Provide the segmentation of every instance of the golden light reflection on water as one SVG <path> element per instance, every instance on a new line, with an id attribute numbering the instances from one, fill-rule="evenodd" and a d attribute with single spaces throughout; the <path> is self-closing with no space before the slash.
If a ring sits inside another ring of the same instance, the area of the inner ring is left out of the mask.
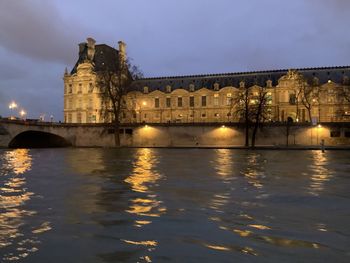
<path id="1" fill-rule="evenodd" d="M 131 185 L 133 191 L 140 192 L 144 193 L 149 191 L 149 185 L 153 185 L 160 179 L 160 175 L 154 170 L 154 166 L 157 164 L 158 160 L 157 160 L 153 149 L 148 148 L 138 149 L 136 155 L 136 159 L 133 165 L 133 170 L 131 175 L 124 181 Z"/>
<path id="2" fill-rule="evenodd" d="M 131 189 L 135 192 L 140 193 L 143 197 L 137 197 L 131 200 L 131 204 L 126 212 L 140 216 L 149 217 L 158 217 L 166 212 L 166 208 L 161 201 L 157 199 L 157 195 L 152 191 L 152 187 L 156 186 L 158 181 L 161 177 L 155 168 L 158 161 L 155 154 L 154 149 L 145 148 L 141 149 L 138 149 L 136 155 L 136 159 L 133 164 L 133 170 L 130 176 L 124 180 L 131 185 Z M 136 219 L 135 226 L 142 227 L 144 224 L 138 224 Z"/>
<path id="3" fill-rule="evenodd" d="M 223 252 L 227 252 L 232 251 L 239 252 L 243 254 L 248 254 L 254 256 L 258 256 L 258 252 L 256 251 L 252 248 L 247 246 L 243 247 L 233 245 L 229 245 L 213 244 L 203 243 L 203 246 L 209 249 Z"/>
<path id="4" fill-rule="evenodd" d="M 216 163 L 215 167 L 219 176 L 225 177 L 232 176 L 232 151 L 228 149 L 217 149 L 216 152 L 217 156 L 216 157 Z"/>
<path id="5" fill-rule="evenodd" d="M 30 200 L 34 193 L 29 191 L 26 187 L 26 180 L 25 173 L 31 170 L 32 164 L 32 157 L 28 149 L 17 149 L 4 152 L 3 156 L 0 156 L 2 163 L 1 171 L 2 180 L 0 188 L 0 249 L 7 247 L 13 249 L 13 252 L 9 252 L 3 255 L 2 262 L 18 260 L 24 258 L 38 250 L 36 246 L 39 242 L 35 237 L 29 237 L 23 232 L 22 227 L 25 223 L 25 219 L 36 214 L 35 211 L 23 209 L 23 206 Z"/>
<path id="6" fill-rule="evenodd" d="M 232 165 L 233 165 L 232 155 L 232 151 L 228 149 L 217 149 L 216 151 L 215 149 L 216 157 L 215 155 L 214 169 L 218 172 L 216 173 L 225 184 L 229 184 L 232 179 L 234 179 L 233 174 L 233 169 Z M 231 197 L 230 196 L 230 190 L 229 192 L 225 192 L 214 194 L 209 205 L 210 208 L 213 209 L 218 212 L 222 212 L 223 211 L 223 207 L 228 203 Z"/>
<path id="7" fill-rule="evenodd" d="M 153 224 L 151 219 L 159 217 L 167 211 L 167 209 L 154 191 L 154 187 L 157 186 L 157 182 L 161 179 L 161 175 L 157 172 L 156 167 L 159 161 L 155 153 L 155 149 L 144 148 L 142 149 L 138 149 L 136 153 L 136 158 L 133 164 L 133 169 L 129 177 L 125 178 L 126 183 L 130 184 L 132 191 L 138 195 L 131 200 L 130 204 L 126 212 L 137 216 L 134 225 L 135 227 L 140 228 Z M 152 251 L 158 246 L 158 242 L 156 240 L 142 241 L 134 241 L 123 239 L 124 242 L 131 245 L 148 247 L 147 251 Z M 146 262 L 152 262 L 150 255 L 143 255 L 140 259 Z"/>
<path id="8" fill-rule="evenodd" d="M 242 172 L 246 179 L 247 179 L 248 183 L 259 189 L 263 188 L 263 184 L 261 183 L 260 178 L 261 175 L 259 171 L 258 170 L 259 166 L 260 166 L 258 162 L 259 156 L 259 154 L 257 153 L 250 153 L 247 158 L 247 165 L 246 169 Z"/>
<path id="9" fill-rule="evenodd" d="M 29 150 L 27 149 L 17 149 L 15 150 L 5 152 L 4 159 L 4 163 L 2 168 L 3 170 L 12 172 L 17 175 L 23 174 L 31 169 L 32 162 L 32 158 L 29 154 Z"/>
<path id="10" fill-rule="evenodd" d="M 313 164 L 311 166 L 311 180 L 310 184 L 309 189 L 310 194 L 317 196 L 325 189 L 325 185 L 332 177 L 332 173 L 325 167 L 329 164 L 328 163 L 327 153 L 322 153 L 321 151 L 314 150 L 312 153 Z"/>

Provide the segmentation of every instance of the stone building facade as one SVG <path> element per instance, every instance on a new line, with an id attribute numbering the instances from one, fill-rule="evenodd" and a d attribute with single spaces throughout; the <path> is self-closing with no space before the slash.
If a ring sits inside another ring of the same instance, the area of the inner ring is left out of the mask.
<path id="1" fill-rule="evenodd" d="M 350 122 L 350 105 L 344 94 L 350 94 L 350 66 L 340 67 L 310 68 L 293 70 L 282 70 L 204 75 L 149 78 L 145 78 L 134 81 L 125 97 L 125 103 L 120 117 L 122 123 L 216 123 L 239 122 L 241 118 L 237 111 L 240 101 L 236 99 L 247 89 L 252 104 L 256 103 L 255 98 L 262 89 L 266 94 L 266 105 L 267 110 L 266 121 L 275 122 L 283 122 L 290 118 L 295 122 Z M 126 57 L 124 42 L 119 42 L 119 51 L 106 45 L 95 45 L 94 39 L 88 38 L 86 43 L 79 44 L 79 58 L 71 72 L 66 71 L 64 75 L 64 122 L 69 123 L 103 123 L 111 120 L 104 113 L 101 97 L 102 91 L 98 84 L 99 72 L 107 69 L 117 72 L 120 61 Z"/>

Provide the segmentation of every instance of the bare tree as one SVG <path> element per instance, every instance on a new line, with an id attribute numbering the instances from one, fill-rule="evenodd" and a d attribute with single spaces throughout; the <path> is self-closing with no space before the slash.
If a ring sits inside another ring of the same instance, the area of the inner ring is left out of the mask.
<path id="1" fill-rule="evenodd" d="M 141 72 L 137 66 L 131 65 L 130 60 L 120 61 L 118 70 L 116 72 L 106 69 L 99 73 L 99 78 L 98 85 L 100 86 L 102 103 L 103 107 L 102 112 L 104 119 L 111 122 L 113 124 L 114 134 L 115 147 L 120 147 L 120 138 L 119 129 L 120 127 L 122 114 L 125 114 L 126 109 L 126 105 L 125 96 L 128 92 L 133 81 L 143 76 L 142 72 Z"/>
<path id="2" fill-rule="evenodd" d="M 253 124 L 253 128 L 251 140 L 251 146 L 255 148 L 256 136 L 259 127 L 267 118 L 267 91 L 265 87 L 258 87 L 258 91 L 256 91 L 256 95 L 253 94 L 252 101 L 251 99 L 252 104 L 250 108 L 250 117 L 251 121 Z"/>
<path id="3" fill-rule="evenodd" d="M 305 84 L 301 86 L 301 90 L 300 95 L 301 102 L 307 110 L 310 122 L 312 121 L 312 116 L 311 112 L 314 104 L 317 103 L 319 103 L 318 92 L 318 87 L 310 85 Z"/>
<path id="4" fill-rule="evenodd" d="M 238 115 L 239 120 L 244 123 L 245 135 L 245 147 L 249 147 L 249 139 L 251 142 L 251 146 L 255 148 L 256 137 L 258 129 L 261 124 L 266 121 L 268 114 L 268 93 L 265 87 L 252 86 L 254 87 L 246 87 L 242 88 L 235 100 L 236 108 L 235 114 Z M 250 131 L 252 127 L 251 139 L 250 136 Z"/>
<path id="5" fill-rule="evenodd" d="M 244 123 L 245 135 L 245 147 L 249 147 L 249 139 L 250 119 L 250 88 L 248 87 L 243 87 L 245 88 L 241 88 L 240 93 L 239 91 L 238 96 L 231 100 L 235 106 L 235 115 L 238 117 L 239 121 Z"/>

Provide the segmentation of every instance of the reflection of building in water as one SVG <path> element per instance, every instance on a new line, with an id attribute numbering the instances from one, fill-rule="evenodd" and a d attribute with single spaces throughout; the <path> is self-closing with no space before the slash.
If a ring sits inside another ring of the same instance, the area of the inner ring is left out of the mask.
<path id="1" fill-rule="evenodd" d="M 125 181 L 131 185 L 131 189 L 137 194 L 131 201 L 131 205 L 125 212 L 136 215 L 135 226 L 140 228 L 152 223 L 152 218 L 159 217 L 166 212 L 166 208 L 152 189 L 157 186 L 157 182 L 161 179 L 161 175 L 156 170 L 156 165 L 159 163 L 154 149 L 145 148 L 143 149 L 138 149 L 136 153 L 136 159 L 133 165 L 133 170 L 131 174 Z M 128 244 L 147 247 L 148 252 L 154 250 L 158 244 L 156 240 L 146 241 L 140 241 L 124 240 Z M 146 255 L 140 258 L 148 262 L 152 262 L 149 255 Z"/>
<path id="2" fill-rule="evenodd" d="M 77 149 L 67 152 L 67 161 L 69 170 L 75 174 L 86 175 L 86 180 L 84 180 L 84 184 L 77 185 L 75 191 L 66 199 L 70 211 L 67 213 L 68 219 L 72 223 L 80 221 L 80 216 L 82 211 L 88 214 L 99 210 L 100 208 L 96 201 L 96 197 L 93 193 L 99 193 L 103 192 L 101 184 L 95 181 L 99 179 L 98 175 L 102 174 L 107 170 L 106 165 L 106 156 L 104 155 L 107 151 L 97 148 L 93 148 L 89 149 Z"/>
<path id="3" fill-rule="evenodd" d="M 309 190 L 309 192 L 313 195 L 319 195 L 319 193 L 323 191 L 325 187 L 325 183 L 326 183 L 332 178 L 332 174 L 331 173 L 326 167 L 328 163 L 327 154 L 328 153 L 323 153 L 320 151 L 315 151 L 317 150 L 313 151 L 312 150 L 312 155 L 313 163 L 311 166 L 311 175 L 310 179 L 311 179 Z"/>
<path id="4" fill-rule="evenodd" d="M 76 149 L 72 152 L 68 152 L 68 159 L 70 169 L 72 169 L 74 173 L 75 172 L 82 174 L 91 174 L 97 172 L 102 171 L 106 169 L 103 153 L 104 151 L 101 149 L 95 148 L 93 149 Z"/>
<path id="5" fill-rule="evenodd" d="M 37 238 L 24 233 L 23 227 L 26 217 L 32 216 L 37 213 L 34 211 L 25 210 L 23 207 L 31 198 L 34 193 L 28 191 L 26 187 L 26 179 L 24 174 L 30 170 L 32 165 L 32 158 L 27 149 L 18 149 L 16 150 L 6 151 L 3 157 L 3 161 L 1 169 L 2 178 L 0 187 L 0 249 L 6 249 L 8 252 L 4 254 L 0 261 L 8 261 L 19 260 L 38 250 L 36 244 L 38 243 Z"/>

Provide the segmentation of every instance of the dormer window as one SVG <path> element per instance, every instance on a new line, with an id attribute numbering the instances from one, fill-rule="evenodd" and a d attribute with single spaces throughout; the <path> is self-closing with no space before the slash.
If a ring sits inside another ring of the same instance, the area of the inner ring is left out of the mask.
<path id="1" fill-rule="evenodd" d="M 344 76 L 343 79 L 343 85 L 349 85 L 350 83 L 349 77 L 348 76 Z"/>
<path id="2" fill-rule="evenodd" d="M 144 86 L 143 91 L 145 94 L 149 93 L 149 87 L 148 86 Z"/>
<path id="3" fill-rule="evenodd" d="M 166 87 L 166 92 L 169 93 L 171 92 L 171 87 L 172 86 L 168 85 Z"/>
<path id="4" fill-rule="evenodd" d="M 245 88 L 245 81 L 241 81 L 239 84 L 240 89 L 241 88 Z"/>
<path id="5" fill-rule="evenodd" d="M 218 91 L 220 87 L 219 83 L 214 83 L 214 90 L 217 91 Z"/>
<path id="6" fill-rule="evenodd" d="M 267 80 L 266 83 L 266 87 L 268 88 L 272 88 L 272 80 Z"/>
<path id="7" fill-rule="evenodd" d="M 195 85 L 194 84 L 190 84 L 189 86 L 189 90 L 190 92 L 194 92 L 195 88 Z"/>

